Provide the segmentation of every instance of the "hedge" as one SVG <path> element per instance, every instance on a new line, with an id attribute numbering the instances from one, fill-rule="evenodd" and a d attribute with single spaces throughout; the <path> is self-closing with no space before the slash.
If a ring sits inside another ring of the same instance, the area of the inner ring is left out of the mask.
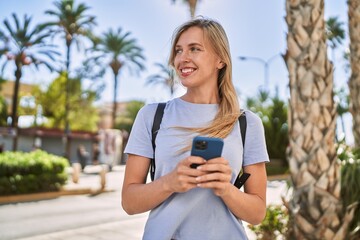
<path id="1" fill-rule="evenodd" d="M 35 193 L 41 192 L 58 191 L 66 182 L 68 177 L 65 168 L 69 166 L 68 160 L 62 157 L 56 156 L 40 150 L 27 153 L 21 152 L 5 152 L 0 154 L 0 196 L 9 195 Z"/>

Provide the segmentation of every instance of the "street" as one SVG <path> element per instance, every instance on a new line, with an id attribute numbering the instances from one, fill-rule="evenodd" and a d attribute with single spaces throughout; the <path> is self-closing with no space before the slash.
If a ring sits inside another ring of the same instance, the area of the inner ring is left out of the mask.
<path id="1" fill-rule="evenodd" d="M 130 216 L 125 213 L 121 206 L 121 189 L 124 170 L 123 166 L 116 171 L 113 171 L 107 174 L 107 189 L 113 190 L 92 196 L 88 194 L 82 195 L 64 196 L 48 200 L 9 204 L 0 205 L 0 240 L 21 240 L 60 239 L 78 239 L 125 239 L 130 240 L 141 239 L 144 226 L 147 217 L 147 213 Z M 267 195 L 268 203 L 281 203 L 280 197 L 285 188 L 285 182 L 275 181 L 269 182 Z M 98 176 L 93 174 L 87 175 L 83 174 L 80 179 L 83 183 L 94 185 L 98 184 Z M 249 232 L 249 238 L 251 239 L 251 232 Z"/>
<path id="2" fill-rule="evenodd" d="M 121 208 L 121 189 L 123 174 L 123 168 L 119 171 L 111 172 L 107 174 L 107 189 L 115 190 L 112 192 L 107 192 L 92 196 L 88 194 L 84 195 L 64 196 L 49 200 L 0 205 L 0 239 L 5 240 L 16 239 L 46 234 L 65 230 L 76 229 L 108 223 L 136 220 L 140 220 L 138 231 L 141 237 L 143 225 L 146 219 L 146 214 L 132 216 L 128 216 Z M 82 175 L 79 181 L 84 181 L 92 185 L 97 185 L 98 175 Z"/>

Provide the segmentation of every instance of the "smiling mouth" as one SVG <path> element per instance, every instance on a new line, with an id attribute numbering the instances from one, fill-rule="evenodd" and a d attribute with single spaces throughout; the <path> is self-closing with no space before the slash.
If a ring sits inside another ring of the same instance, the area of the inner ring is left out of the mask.
<path id="1" fill-rule="evenodd" d="M 194 72 L 195 69 L 193 68 L 183 68 L 182 70 L 181 68 L 181 73 L 188 74 Z"/>

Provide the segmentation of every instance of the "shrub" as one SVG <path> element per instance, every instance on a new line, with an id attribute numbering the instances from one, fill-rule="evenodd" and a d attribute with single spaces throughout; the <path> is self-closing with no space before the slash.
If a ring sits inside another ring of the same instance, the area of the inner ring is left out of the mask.
<path id="1" fill-rule="evenodd" d="M 256 97 L 246 99 L 246 105 L 248 109 L 256 113 L 261 119 L 264 127 L 266 143 L 268 153 L 271 160 L 269 164 L 266 165 L 268 175 L 283 174 L 287 172 L 288 168 L 288 164 L 286 154 L 286 150 L 289 144 L 288 130 L 287 117 L 287 106 L 286 102 L 280 99 L 277 92 L 272 97 L 269 92 L 265 90 L 260 89 Z M 281 165 L 273 164 L 276 160 L 280 160 Z"/>
<path id="2" fill-rule="evenodd" d="M 355 207 L 355 213 L 352 221 L 349 227 L 349 239 L 359 239 L 360 237 L 360 181 L 360 149 L 351 149 L 348 145 L 347 147 L 342 141 L 338 146 L 337 150 L 338 156 L 342 163 L 341 170 L 341 197 L 343 201 L 344 213 L 346 210 L 346 208 L 352 204 L 358 204 Z"/>
<path id="3" fill-rule="evenodd" d="M 285 206 L 277 205 L 269 205 L 266 210 L 266 216 L 262 223 L 258 225 L 249 225 L 249 229 L 253 231 L 256 235 L 258 240 L 266 240 L 285 239 L 288 233 L 289 217 L 287 210 Z"/>
<path id="4" fill-rule="evenodd" d="M 0 155 L 0 196 L 3 195 L 22 194 L 39 192 L 56 191 L 67 181 L 67 175 L 64 169 L 69 165 L 68 161 L 64 158 L 50 154 L 40 150 L 37 150 L 29 153 L 17 152 L 5 152 Z"/>

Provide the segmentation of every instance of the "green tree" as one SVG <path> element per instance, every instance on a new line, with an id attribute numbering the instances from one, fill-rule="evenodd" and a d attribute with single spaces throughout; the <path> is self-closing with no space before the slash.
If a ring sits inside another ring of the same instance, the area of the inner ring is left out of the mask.
<path id="1" fill-rule="evenodd" d="M 38 26 L 31 29 L 30 27 L 31 21 L 31 17 L 24 15 L 22 26 L 16 14 L 12 14 L 13 20 L 15 26 L 11 25 L 8 19 L 3 20 L 7 34 L 0 30 L 2 33 L 2 39 L 5 39 L 5 46 L 2 51 L 6 55 L 7 59 L 4 64 L 3 69 L 7 66 L 8 63 L 14 63 L 15 67 L 15 78 L 14 93 L 12 101 L 12 109 L 11 116 L 12 120 L 11 125 L 13 128 L 17 128 L 18 115 L 17 113 L 19 94 L 19 88 L 24 66 L 34 66 L 38 69 L 40 65 L 46 66 L 51 71 L 55 69 L 51 63 L 56 61 L 55 57 L 60 54 L 55 49 L 54 45 L 49 44 L 45 42 L 45 39 L 49 37 L 49 33 Z M 13 147 L 15 151 L 17 147 L 17 136 L 15 136 Z"/>
<path id="2" fill-rule="evenodd" d="M 5 100 L 1 95 L 0 97 L 0 126 L 6 126 L 7 124 L 7 116 L 8 118 L 7 109 L 7 105 Z"/>
<path id="3" fill-rule="evenodd" d="M 134 71 L 137 73 L 144 70 L 145 68 L 143 64 L 145 60 L 143 53 L 143 49 L 138 46 L 136 39 L 130 37 L 131 32 L 123 32 L 121 28 L 119 28 L 115 31 L 110 29 L 94 42 L 94 46 L 89 50 L 95 55 L 88 60 L 93 62 L 97 65 L 104 66 L 104 68 L 110 68 L 113 74 L 114 82 L 113 102 L 112 121 L 114 127 L 117 114 L 117 110 L 116 108 L 117 104 L 118 82 L 118 76 L 123 67 L 127 67 L 130 73 Z"/>
<path id="4" fill-rule="evenodd" d="M 2 97 L 4 96 L 0 96 L 0 126 L 6 126 L 7 124 L 7 119 L 8 115 L 7 110 L 7 104 L 4 98 Z M 3 82 L 5 81 L 0 77 L 0 90 L 1 92 Z"/>
<path id="5" fill-rule="evenodd" d="M 73 130 L 96 131 L 97 129 L 97 123 L 99 119 L 96 108 L 92 105 L 97 97 L 96 92 L 82 89 L 81 80 L 80 78 L 68 78 L 69 84 L 70 96 L 69 102 L 72 107 L 69 113 L 69 119 Z M 65 111 L 65 106 L 62 104 L 65 98 L 66 81 L 67 82 L 65 71 L 51 83 L 45 91 L 43 91 L 38 87 L 34 92 L 37 102 L 41 105 L 44 117 L 46 117 L 48 121 L 45 125 L 46 127 L 63 129 L 65 125 L 64 117 Z"/>
<path id="6" fill-rule="evenodd" d="M 342 166 L 341 167 L 341 197 L 344 203 L 344 211 L 347 211 L 348 206 L 353 205 L 355 210 L 354 216 L 347 235 L 346 239 L 353 240 L 360 239 L 360 181 L 359 175 L 360 173 L 360 149 L 353 148 L 347 145 L 344 140 L 337 143 L 337 150 L 338 156 L 341 161 Z"/>
<path id="7" fill-rule="evenodd" d="M 270 96 L 269 92 L 260 89 L 256 98 L 246 98 L 246 104 L 247 108 L 258 114 L 262 121 L 264 126 L 267 148 L 269 155 L 270 159 L 281 159 L 284 166 L 287 166 L 286 151 L 289 141 L 288 135 L 287 112 L 287 104 L 279 98 L 277 91 L 275 96 Z"/>
<path id="8" fill-rule="evenodd" d="M 68 156 L 69 146 L 68 135 L 70 131 L 69 116 L 70 106 L 70 90 L 69 75 L 71 63 L 71 48 L 73 43 L 75 42 L 79 48 L 84 37 L 90 39 L 92 38 L 92 27 L 96 25 L 95 20 L 95 16 L 87 15 L 89 8 L 88 6 L 82 3 L 78 4 L 77 6 L 74 4 L 75 0 L 59 0 L 54 3 L 56 10 L 48 10 L 44 13 L 55 17 L 55 20 L 42 24 L 42 28 L 47 28 L 51 29 L 53 34 L 60 34 L 64 38 L 66 47 L 66 60 L 65 64 L 66 74 L 66 82 L 65 97 L 64 101 L 65 105 L 65 112 L 64 116 L 66 141 L 65 148 L 65 155 Z"/>
<path id="9" fill-rule="evenodd" d="M 124 130 L 126 130 L 129 134 L 131 130 L 136 117 L 138 112 L 145 104 L 144 102 L 135 100 L 127 103 L 126 109 L 125 112 L 118 117 L 116 123 L 116 128 Z"/>
<path id="10" fill-rule="evenodd" d="M 150 76 L 146 79 L 146 84 L 149 85 L 162 85 L 166 88 L 169 89 L 171 97 L 173 96 L 175 89 L 175 75 L 174 70 L 170 67 L 166 65 L 159 63 L 155 63 L 156 66 L 159 67 L 160 71 L 158 74 L 154 74 Z"/>
<path id="11" fill-rule="evenodd" d="M 342 44 L 342 43 L 345 38 L 345 31 L 343 27 L 342 28 L 343 22 L 338 21 L 338 17 L 329 17 L 327 21 L 326 20 L 325 31 L 325 35 L 327 40 L 328 40 L 330 48 L 332 49 L 332 60 L 334 65 L 336 61 L 335 58 L 335 50 L 338 46 Z"/>

